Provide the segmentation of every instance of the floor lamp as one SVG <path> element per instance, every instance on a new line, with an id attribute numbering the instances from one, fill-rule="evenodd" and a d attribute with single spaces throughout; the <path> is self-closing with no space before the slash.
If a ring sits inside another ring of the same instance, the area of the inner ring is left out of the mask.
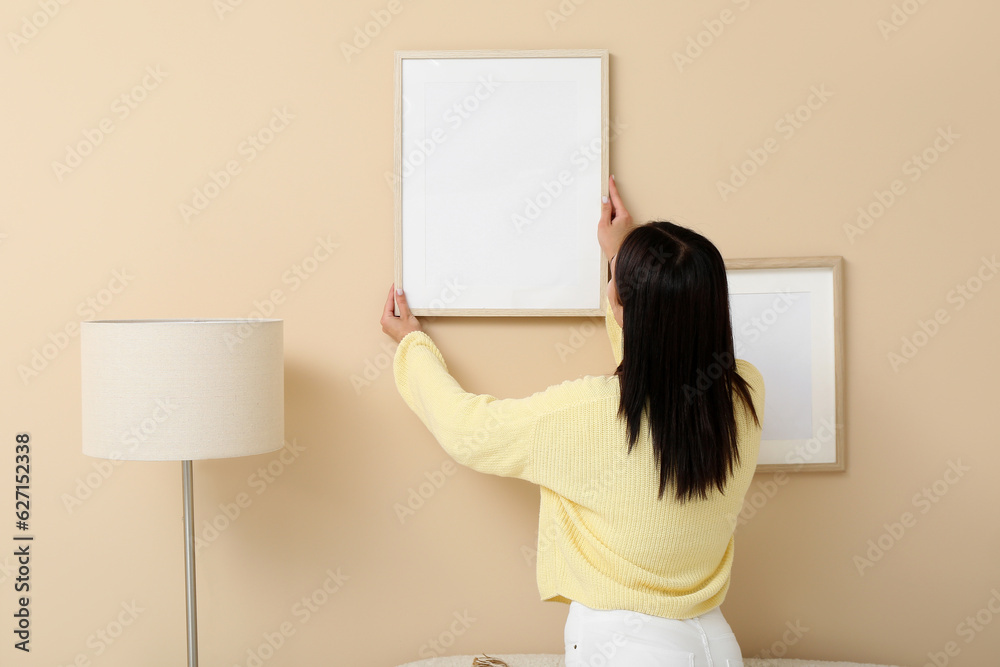
<path id="1" fill-rule="evenodd" d="M 233 320 L 221 319 L 191 319 L 187 320 L 109 320 L 81 322 L 82 449 L 84 454 L 112 460 L 182 461 L 187 619 L 188 666 L 197 667 L 197 611 L 195 579 L 192 460 L 236 457 L 276 451 L 284 445 L 283 358 L 283 320 L 274 319 Z"/>

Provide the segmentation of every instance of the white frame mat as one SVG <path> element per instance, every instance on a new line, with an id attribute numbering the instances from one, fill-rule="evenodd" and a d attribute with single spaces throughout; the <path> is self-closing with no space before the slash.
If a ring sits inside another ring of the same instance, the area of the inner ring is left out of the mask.
<path id="1" fill-rule="evenodd" d="M 736 358 L 746 359 L 761 371 L 765 384 L 765 415 L 757 471 L 844 471 L 844 454 L 842 309 L 842 257 L 806 257 L 726 260 Z"/>

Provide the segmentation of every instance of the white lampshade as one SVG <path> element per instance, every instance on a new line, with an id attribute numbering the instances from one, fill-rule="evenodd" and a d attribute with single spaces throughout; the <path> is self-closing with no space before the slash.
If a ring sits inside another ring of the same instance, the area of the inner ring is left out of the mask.
<path id="1" fill-rule="evenodd" d="M 110 320 L 81 322 L 82 453 L 99 458 L 130 460 L 193 460 L 251 455 L 279 450 L 284 444 L 283 321 L 276 319 L 194 319 L 186 320 Z"/>

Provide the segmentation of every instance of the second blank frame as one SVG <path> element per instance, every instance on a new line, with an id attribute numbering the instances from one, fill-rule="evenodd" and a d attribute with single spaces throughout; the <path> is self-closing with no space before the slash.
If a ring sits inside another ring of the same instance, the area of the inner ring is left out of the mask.
<path id="1" fill-rule="evenodd" d="M 730 309 L 736 357 L 749 361 L 761 372 L 765 385 L 765 407 L 757 471 L 844 470 L 843 378 L 841 270 L 842 257 L 806 257 L 726 260 L 730 300 Z"/>

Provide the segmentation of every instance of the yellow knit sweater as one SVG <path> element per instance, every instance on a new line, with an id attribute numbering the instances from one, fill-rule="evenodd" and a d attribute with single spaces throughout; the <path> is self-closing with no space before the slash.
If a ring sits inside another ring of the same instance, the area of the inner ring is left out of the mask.
<path id="1" fill-rule="evenodd" d="M 638 440 L 629 455 L 625 423 L 616 419 L 620 386 L 616 376 L 586 376 L 558 384 L 525 398 L 505 399 L 465 392 L 448 371 L 441 352 L 425 332 L 415 330 L 401 339 L 394 356 L 394 376 L 401 396 L 451 457 L 461 464 L 484 473 L 527 480 L 541 487 L 537 557 L 537 584 L 542 601 L 578 602 L 595 609 L 624 609 L 680 620 L 702 614 L 722 604 L 729 587 L 736 519 L 753 476 L 759 452 L 760 429 L 736 399 L 740 462 L 721 495 L 714 487 L 707 498 L 679 504 L 669 482 L 663 500 L 657 500 L 659 475 L 645 418 Z M 736 369 L 753 389 L 755 409 L 763 424 L 765 385 L 756 367 L 740 358 Z M 616 365 L 622 360 L 622 331 L 608 306 L 605 321 Z"/>

